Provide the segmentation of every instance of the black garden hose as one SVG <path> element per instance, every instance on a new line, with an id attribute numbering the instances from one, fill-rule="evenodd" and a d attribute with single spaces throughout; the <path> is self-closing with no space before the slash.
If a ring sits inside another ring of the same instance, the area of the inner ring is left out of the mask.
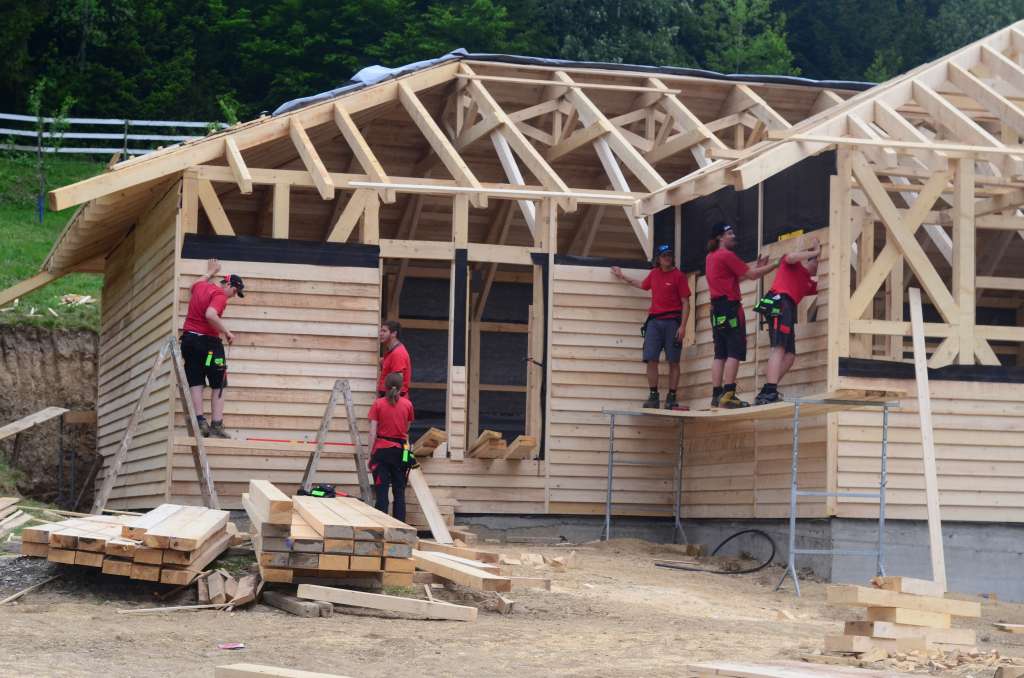
<path id="1" fill-rule="evenodd" d="M 721 548 L 734 539 L 745 534 L 756 534 L 765 538 L 771 546 L 771 553 L 764 561 L 751 568 L 733 571 L 727 570 L 718 570 L 664 563 L 655 563 L 655 566 L 670 569 L 717 574 L 737 575 L 755 573 L 769 566 L 773 560 L 777 550 L 776 544 L 769 534 L 759 529 L 746 529 L 731 535 L 717 545 L 710 555 L 715 556 Z"/>

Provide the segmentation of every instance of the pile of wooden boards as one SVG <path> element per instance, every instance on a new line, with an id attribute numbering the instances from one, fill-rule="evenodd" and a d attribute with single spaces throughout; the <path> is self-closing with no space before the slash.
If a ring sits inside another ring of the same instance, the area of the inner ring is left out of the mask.
<path id="1" fill-rule="evenodd" d="M 133 579 L 179 585 L 189 584 L 213 561 L 228 548 L 231 538 L 228 531 L 228 512 L 200 507 L 164 504 L 141 516 L 112 516 L 100 515 L 77 518 L 25 528 L 22 533 L 21 554 L 46 559 L 54 562 L 99 568 L 106 574 L 129 577 Z"/>
<path id="2" fill-rule="evenodd" d="M 501 433 L 490 430 L 484 430 L 466 452 L 467 457 L 482 459 L 492 459 L 511 460 L 530 459 L 537 446 L 537 441 L 535 437 L 524 435 L 517 436 L 510 444 L 504 440 Z"/>
<path id="3" fill-rule="evenodd" d="M 0 537 L 1 537 L 32 520 L 32 517 L 20 509 L 17 505 L 21 499 L 16 498 L 0 497 Z"/>
<path id="4" fill-rule="evenodd" d="M 432 456 L 438 447 L 440 445 L 447 442 L 448 437 L 445 431 L 432 427 L 427 431 L 413 444 L 412 451 L 415 457 L 423 457 Z"/>
<path id="5" fill-rule="evenodd" d="M 197 579 L 197 601 L 199 605 L 210 604 L 221 604 L 228 605 L 233 608 L 241 607 L 255 601 L 258 594 L 259 580 L 256 575 L 248 575 L 236 578 L 222 568 L 214 571 L 204 573 Z"/>
<path id="6" fill-rule="evenodd" d="M 874 587 L 836 585 L 827 587 L 827 602 L 831 605 L 865 607 L 867 620 L 846 622 L 843 635 L 825 637 L 825 650 L 830 652 L 860 653 L 878 650 L 888 652 L 943 650 L 975 651 L 975 634 L 974 630 L 950 628 L 952 616 L 981 617 L 981 605 L 977 602 L 945 598 L 943 586 L 931 581 L 901 577 L 877 577 L 872 580 Z"/>
<path id="7" fill-rule="evenodd" d="M 682 675 L 688 678 L 900 678 L 904 677 L 909 678 L 916 674 L 894 672 L 889 670 L 874 670 L 837 666 L 819 666 L 790 661 L 780 661 L 761 663 L 754 663 L 722 661 L 688 665 Z"/>
<path id="8" fill-rule="evenodd" d="M 413 548 L 418 539 L 416 529 L 351 497 L 323 498 L 304 496 L 289 497 L 266 480 L 251 480 L 248 494 L 243 494 L 242 501 L 252 525 L 253 544 L 263 579 L 269 582 L 292 583 L 333 583 L 341 585 L 367 582 L 371 585 L 394 586 L 411 586 L 414 569 Z"/>

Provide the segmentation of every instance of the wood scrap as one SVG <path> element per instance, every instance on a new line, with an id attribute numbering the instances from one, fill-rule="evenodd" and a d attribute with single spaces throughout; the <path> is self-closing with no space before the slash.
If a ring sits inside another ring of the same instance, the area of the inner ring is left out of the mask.
<path id="1" fill-rule="evenodd" d="M 443 544 L 452 544 L 453 540 L 449 532 L 421 468 L 413 468 L 408 475 L 408 481 L 416 496 L 418 502 L 430 527 L 431 532 L 436 542 Z"/>
<path id="2" fill-rule="evenodd" d="M 194 605 L 176 606 L 134 609 L 118 610 L 118 614 L 136 614 L 153 613 L 196 610 L 211 609 L 221 609 L 228 606 L 225 604 L 205 604 L 203 605 Z"/>
<path id="3" fill-rule="evenodd" d="M 993 625 L 1001 631 L 1014 634 L 1024 634 L 1024 624 L 1015 624 L 1000 622 L 998 622 Z"/>
<path id="4" fill-rule="evenodd" d="M 491 430 L 484 430 L 479 435 L 475 441 L 467 449 L 465 455 L 469 457 L 477 456 L 481 450 L 499 441 L 504 442 L 501 433 Z"/>
<path id="5" fill-rule="evenodd" d="M 477 616 L 477 608 L 436 601 L 429 601 L 319 586 L 299 585 L 297 595 L 301 598 L 326 601 L 335 604 L 419 615 L 427 618 L 460 621 L 475 621 Z"/>
<path id="6" fill-rule="evenodd" d="M 25 588 L 7 597 L 0 601 L 0 606 L 17 600 L 29 593 L 38 589 L 45 585 L 62 577 L 62 575 L 58 574 L 38 583 Z"/>
<path id="7" fill-rule="evenodd" d="M 506 592 L 511 590 L 511 582 L 508 578 L 488 573 L 471 566 L 465 565 L 451 560 L 440 554 L 414 550 L 413 557 L 418 568 L 435 574 L 456 583 L 478 591 L 487 591 Z"/>
<path id="8" fill-rule="evenodd" d="M 263 603 L 299 617 L 311 618 L 321 616 L 320 607 L 317 603 L 302 599 L 276 591 L 264 591 L 261 598 Z"/>
<path id="9" fill-rule="evenodd" d="M 503 458 L 506 460 L 518 460 L 531 458 L 537 447 L 537 440 L 534 436 L 518 435 L 512 442 L 508 444 L 506 452 Z"/>
<path id="10" fill-rule="evenodd" d="M 214 678 L 348 678 L 339 674 L 332 674 L 263 665 L 241 663 L 215 667 Z"/>
<path id="11" fill-rule="evenodd" d="M 448 437 L 445 431 L 431 427 L 414 443 L 412 449 L 414 456 L 419 457 L 423 457 L 432 456 L 436 448 L 441 444 L 447 442 Z"/>

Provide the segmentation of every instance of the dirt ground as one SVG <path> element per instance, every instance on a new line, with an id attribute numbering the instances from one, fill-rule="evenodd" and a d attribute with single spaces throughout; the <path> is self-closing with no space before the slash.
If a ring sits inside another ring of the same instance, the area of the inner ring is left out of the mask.
<path id="1" fill-rule="evenodd" d="M 63 676 L 172 677 L 213 676 L 213 667 L 240 661 L 355 676 L 678 676 L 685 664 L 698 661 L 790 659 L 820 651 L 824 634 L 841 633 L 842 621 L 858 617 L 855 610 L 824 606 L 824 585 L 805 580 L 801 599 L 790 591 L 772 592 L 782 570 L 774 567 L 752 575 L 727 576 L 654 568 L 655 558 L 680 559 L 670 546 L 622 540 L 574 547 L 523 548 L 519 545 L 493 546 L 516 558 L 524 551 L 560 555 L 576 550 L 576 567 L 563 573 L 518 566 L 511 568 L 517 576 L 551 576 L 553 590 L 517 590 L 508 596 L 517 602 L 512 616 L 482 609 L 477 623 L 414 620 L 339 607 L 332 619 L 301 619 L 262 605 L 238 612 L 189 611 L 123 616 L 117 610 L 156 605 L 153 586 L 25 558 L 0 558 L 0 598 L 60 570 L 66 576 L 16 603 L 0 607 L 0 676 Z M 1024 622 L 1024 604 L 984 603 L 982 619 L 956 622 L 977 629 L 980 650 L 996 649 L 1004 656 L 1024 657 L 1024 636 L 996 632 L 991 621 Z M 993 668 L 962 667 L 941 675 L 991 677 Z M 245 650 L 217 650 L 218 643 L 244 642 Z M 436 597 L 459 602 L 459 592 L 440 591 Z M 193 603 L 191 591 L 176 603 Z"/>

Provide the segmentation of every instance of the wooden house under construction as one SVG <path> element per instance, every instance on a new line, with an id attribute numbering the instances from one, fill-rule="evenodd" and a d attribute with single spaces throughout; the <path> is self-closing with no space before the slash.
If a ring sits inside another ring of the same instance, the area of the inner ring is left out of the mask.
<path id="1" fill-rule="evenodd" d="M 695 290 L 680 394 L 692 407 L 708 407 L 712 351 L 702 250 L 709 226 L 722 218 L 736 223 L 748 261 L 761 251 L 777 256 L 792 246 L 783 233 L 815 230 L 828 245 L 817 294 L 801 308 L 798 363 L 781 388 L 788 396 L 860 387 L 914 392 L 905 293 L 911 284 L 925 294 L 941 500 L 946 520 L 1024 523 L 1021 367 L 1024 239 L 1024 24 L 1018 24 L 879 86 L 491 56 L 452 55 L 283 107 L 276 114 L 118 164 L 102 175 L 51 192 L 51 208 L 80 205 L 36 277 L 18 291 L 77 270 L 104 274 L 98 401 L 100 452 L 113 454 L 158 346 L 181 327 L 190 286 L 211 256 L 247 280 L 247 298 L 232 300 L 224 317 L 238 337 L 230 350 L 226 424 L 235 438 L 206 444 L 222 507 L 234 508 L 251 477 L 296 487 L 335 378 L 350 379 L 361 421 L 373 396 L 381 319 L 400 318 L 414 362 L 412 397 L 424 427 L 444 428 L 450 441 L 423 465 L 434 489 L 453 498 L 463 514 L 582 515 L 604 513 L 608 426 L 602 407 L 636 407 L 646 395 L 639 328 L 648 308 L 645 295 L 613 279 L 612 263 L 643 270 L 656 243 L 672 242 Z M 687 425 L 683 517 L 749 519 L 788 515 L 789 422 L 709 422 Z M 110 507 L 129 509 L 201 501 L 169 369 L 160 378 L 113 491 Z M 836 491 L 877 486 L 880 417 L 876 412 L 822 415 L 803 424 L 800 484 Z M 672 469 L 663 467 L 680 442 L 677 426 L 651 418 L 619 420 L 617 450 L 633 464 L 616 475 L 615 515 L 663 516 L 673 501 Z M 925 506 L 915 400 L 908 396 L 891 419 L 889 517 L 922 519 Z M 540 444 L 530 459 L 469 459 L 465 450 L 483 429 L 535 436 Z M 751 357 L 740 369 L 740 390 L 751 397 L 761 381 L 768 349 L 750 310 L 758 285 L 745 284 Z M 874 517 L 878 507 L 856 498 L 808 498 L 799 505 L 805 517 Z M 356 488 L 351 453 L 328 446 L 318 480 Z M 336 417 L 330 440 L 347 442 L 347 418 Z"/>

